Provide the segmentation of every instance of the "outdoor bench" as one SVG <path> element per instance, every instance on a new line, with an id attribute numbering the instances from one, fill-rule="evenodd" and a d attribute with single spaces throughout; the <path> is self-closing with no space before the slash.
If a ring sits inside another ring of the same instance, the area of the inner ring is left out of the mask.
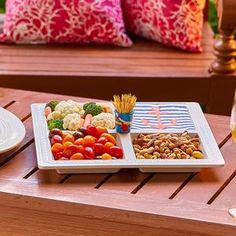
<path id="1" fill-rule="evenodd" d="M 48 92 L 104 99 L 111 99 L 112 95 L 117 93 L 130 92 L 136 94 L 140 101 L 193 101 L 201 103 L 207 113 L 230 114 L 236 82 L 234 72 L 236 68 L 235 60 L 236 52 L 236 45 L 233 35 L 236 24 L 236 0 L 219 0 L 217 4 L 218 10 L 220 35 L 214 44 L 214 36 L 209 23 L 205 21 L 203 29 L 203 52 L 199 54 L 185 52 L 143 39 L 135 38 L 133 48 L 117 48 L 106 46 L 85 45 L 81 46 L 75 45 L 0 45 L 0 86 L 6 87 Z"/>

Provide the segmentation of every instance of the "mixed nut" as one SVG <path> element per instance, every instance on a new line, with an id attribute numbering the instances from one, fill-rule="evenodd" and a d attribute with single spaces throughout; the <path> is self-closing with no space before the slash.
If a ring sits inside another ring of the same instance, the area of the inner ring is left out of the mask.
<path id="1" fill-rule="evenodd" d="M 133 146 L 137 159 L 203 159 L 204 155 L 200 149 L 200 140 L 198 136 L 194 136 L 194 137 L 187 132 L 184 132 L 179 134 L 175 133 L 165 133 L 143 134 L 139 134 L 133 141 Z"/>

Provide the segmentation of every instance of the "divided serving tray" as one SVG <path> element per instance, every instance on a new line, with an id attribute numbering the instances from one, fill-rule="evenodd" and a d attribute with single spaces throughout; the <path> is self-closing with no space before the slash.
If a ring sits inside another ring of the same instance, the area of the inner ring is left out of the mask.
<path id="1" fill-rule="evenodd" d="M 137 168 L 143 172 L 196 172 L 203 168 L 216 167 L 224 166 L 224 161 L 213 135 L 198 103 L 180 103 L 170 102 L 166 103 L 152 102 L 138 102 L 135 107 L 134 112 L 131 132 L 127 134 L 119 134 L 112 130 L 108 131 L 116 137 L 118 146 L 122 146 L 124 153 L 124 158 L 113 160 L 54 160 L 51 150 L 46 119 L 44 113 L 45 104 L 32 104 L 31 106 L 37 156 L 38 166 L 41 169 L 54 169 L 59 173 L 112 173 L 117 172 L 122 168 Z M 140 133 L 146 134 L 159 133 L 182 133 L 186 131 L 191 135 L 197 135 L 200 139 L 201 147 L 204 157 L 203 159 L 137 159 L 132 144 L 132 140 Z M 110 105 L 113 109 L 111 102 Z"/>

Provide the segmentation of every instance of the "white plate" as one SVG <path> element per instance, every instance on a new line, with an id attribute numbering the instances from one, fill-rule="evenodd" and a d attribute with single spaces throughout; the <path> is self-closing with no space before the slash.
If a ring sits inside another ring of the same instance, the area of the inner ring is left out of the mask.
<path id="1" fill-rule="evenodd" d="M 60 173 L 97 173 L 102 172 L 110 173 L 119 171 L 122 168 L 138 168 L 143 172 L 194 172 L 198 171 L 202 168 L 217 167 L 224 165 L 224 160 L 222 156 L 204 115 L 198 103 L 152 103 L 137 103 L 134 112 L 134 118 L 130 134 L 115 134 L 117 141 L 124 151 L 124 158 L 120 160 L 54 160 L 53 156 L 51 152 L 46 119 L 44 113 L 45 104 L 32 104 L 31 108 L 32 112 L 33 123 L 37 155 L 38 165 L 40 169 L 55 169 Z M 165 132 L 175 133 L 180 133 L 186 131 L 199 135 L 205 159 L 137 159 L 133 150 L 132 143 L 132 138 L 135 134 L 140 133 Z"/>
<path id="2" fill-rule="evenodd" d="M 4 109 L 0 107 L 0 153 L 3 153 L 8 151 L 16 147 L 23 139 L 25 135 L 25 128 L 22 122 L 13 114 L 5 109 Z"/>

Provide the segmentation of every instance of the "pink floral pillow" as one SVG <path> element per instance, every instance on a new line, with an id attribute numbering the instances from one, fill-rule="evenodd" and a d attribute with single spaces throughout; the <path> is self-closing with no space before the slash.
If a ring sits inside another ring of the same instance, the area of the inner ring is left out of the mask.
<path id="1" fill-rule="evenodd" d="M 185 50 L 196 52 L 201 52 L 201 42 L 203 19 L 203 11 L 205 4 L 205 0 L 122 0 L 122 7 L 127 30 L 137 35 L 163 43 L 170 46 L 175 46 Z"/>
<path id="2" fill-rule="evenodd" d="M 0 35 L 0 41 L 10 43 L 89 43 L 91 42 L 96 43 L 113 44 L 126 47 L 131 46 L 132 42 L 125 33 L 125 28 L 124 26 L 120 0 L 37 0 L 7 0 L 6 5 L 6 15 L 3 30 L 3 34 Z"/>

